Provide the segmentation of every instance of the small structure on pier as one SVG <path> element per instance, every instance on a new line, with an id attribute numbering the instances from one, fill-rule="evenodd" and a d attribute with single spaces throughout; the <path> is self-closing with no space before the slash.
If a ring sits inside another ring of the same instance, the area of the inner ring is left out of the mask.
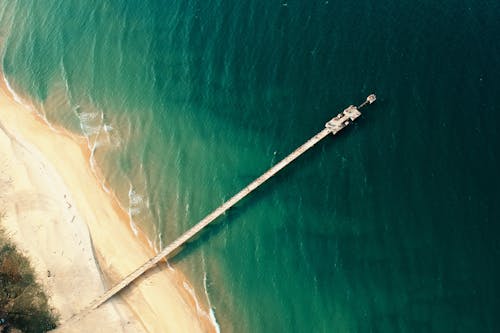
<path id="1" fill-rule="evenodd" d="M 358 107 L 351 105 L 329 121 L 325 125 L 326 128 L 330 130 L 333 135 L 334 135 L 342 129 L 349 125 L 353 121 L 361 115 L 360 109 L 366 105 L 371 104 L 376 100 L 376 94 L 372 94 L 367 97 L 366 101 L 359 106 Z"/>
<path id="2" fill-rule="evenodd" d="M 351 105 L 342 112 L 340 113 L 325 124 L 325 127 L 330 130 L 333 135 L 334 135 L 342 129 L 349 125 L 351 120 L 352 122 L 361 115 L 361 113 L 356 106 Z"/>
<path id="3" fill-rule="evenodd" d="M 365 102 L 363 102 L 359 107 L 358 105 L 358 109 L 360 109 L 366 105 L 371 104 L 376 101 L 376 96 L 375 94 L 371 94 L 366 98 Z"/>

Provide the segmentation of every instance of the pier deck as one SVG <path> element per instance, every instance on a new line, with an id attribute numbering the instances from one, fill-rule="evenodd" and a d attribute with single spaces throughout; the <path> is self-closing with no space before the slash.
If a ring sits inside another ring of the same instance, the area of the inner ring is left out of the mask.
<path id="1" fill-rule="evenodd" d="M 315 135 L 286 157 L 268 170 L 216 209 L 195 225 L 184 233 L 155 256 L 149 260 L 125 277 L 117 284 L 97 298 L 88 306 L 68 320 L 68 322 L 76 321 L 84 317 L 91 311 L 95 309 L 126 287 L 135 280 L 162 260 L 168 258 L 178 251 L 181 247 L 198 234 L 208 225 L 233 206 L 289 164 L 324 138 L 331 133 L 334 135 L 347 126 L 361 115 L 360 109 L 366 105 L 373 103 L 377 97 L 373 94 L 368 96 L 365 102 L 357 107 L 352 105 L 326 123 L 325 128 Z"/>

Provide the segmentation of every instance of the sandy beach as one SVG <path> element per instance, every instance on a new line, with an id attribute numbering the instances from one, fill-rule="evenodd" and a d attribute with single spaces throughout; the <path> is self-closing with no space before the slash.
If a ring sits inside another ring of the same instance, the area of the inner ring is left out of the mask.
<path id="1" fill-rule="evenodd" d="M 19 248 L 29 256 L 36 271 L 63 323 L 74 314 L 86 306 L 98 295 L 142 264 L 154 254 L 146 241 L 135 236 L 129 226 L 128 217 L 112 194 L 106 192 L 89 164 L 89 152 L 84 138 L 50 127 L 31 107 L 21 104 L 17 97 L 10 92 L 2 76 L 0 95 L 0 206 L 3 212 L 2 226 Z M 196 301 L 184 288 L 185 278 L 180 272 L 164 267 L 154 269 L 115 298 L 82 320 L 57 328 L 62 332 L 80 332 L 84 331 L 103 332 L 198 332 L 215 331 L 206 310 L 199 308 Z"/>

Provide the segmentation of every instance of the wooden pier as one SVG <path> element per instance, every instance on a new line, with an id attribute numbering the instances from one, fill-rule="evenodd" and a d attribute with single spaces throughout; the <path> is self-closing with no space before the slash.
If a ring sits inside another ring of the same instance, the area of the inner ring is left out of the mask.
<path id="1" fill-rule="evenodd" d="M 307 141 L 293 152 L 260 176 L 232 197 L 179 237 L 155 256 L 124 278 L 117 284 L 97 298 L 88 306 L 68 320 L 68 322 L 76 321 L 84 317 L 90 312 L 104 303 L 162 260 L 170 257 L 178 251 L 181 247 L 198 234 L 208 225 L 249 194 L 309 149 L 331 133 L 334 135 L 347 126 L 361 115 L 360 109 L 366 105 L 371 104 L 376 100 L 376 96 L 373 94 L 367 97 L 366 101 L 357 107 L 352 105 L 347 108 L 325 124 L 325 128 Z"/>

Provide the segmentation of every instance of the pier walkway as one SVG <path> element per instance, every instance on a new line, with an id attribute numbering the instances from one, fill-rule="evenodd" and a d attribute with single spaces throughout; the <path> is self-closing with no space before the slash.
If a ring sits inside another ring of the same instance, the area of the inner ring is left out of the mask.
<path id="1" fill-rule="evenodd" d="M 305 143 L 248 185 L 179 237 L 155 256 L 127 276 L 120 282 L 104 293 L 83 310 L 68 320 L 68 322 L 76 321 L 84 317 L 91 311 L 97 308 L 130 284 L 144 273 L 155 266 L 160 261 L 167 258 L 178 251 L 185 244 L 197 235 L 208 225 L 249 194 L 305 152 L 331 133 L 334 135 L 344 128 L 361 115 L 360 109 L 366 105 L 373 103 L 377 97 L 373 94 L 368 96 L 365 102 L 357 107 L 351 105 L 342 112 L 325 124 L 325 128 L 307 141 Z"/>

